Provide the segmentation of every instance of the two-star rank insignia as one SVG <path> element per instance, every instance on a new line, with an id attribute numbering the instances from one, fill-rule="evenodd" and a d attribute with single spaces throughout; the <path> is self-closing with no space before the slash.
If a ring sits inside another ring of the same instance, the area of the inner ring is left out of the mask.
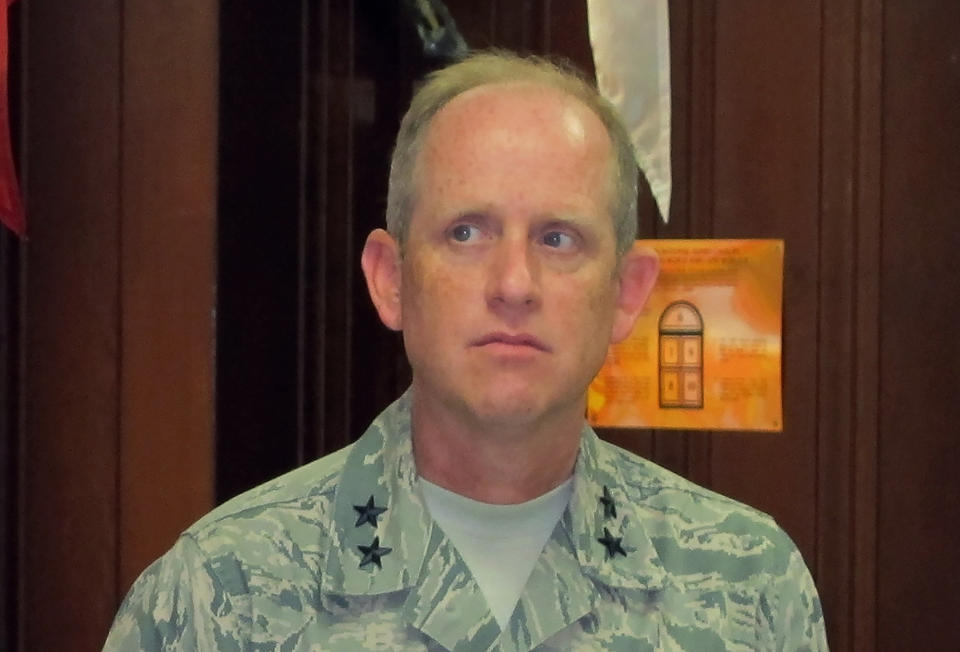
<path id="1" fill-rule="evenodd" d="M 375 528 L 377 527 L 377 517 L 387 511 L 387 508 L 375 506 L 374 498 L 372 494 L 365 505 L 353 505 L 354 510 L 358 512 L 359 516 L 355 524 L 357 528 L 367 522 Z"/>
<path id="2" fill-rule="evenodd" d="M 381 558 L 391 552 L 392 548 L 380 546 L 380 536 L 375 536 L 369 546 L 361 545 L 357 546 L 363 556 L 359 565 L 360 569 L 373 563 L 382 570 Z M 353 505 L 354 510 L 359 514 L 354 527 L 360 527 L 368 523 L 376 529 L 378 525 L 378 517 L 387 511 L 386 507 L 377 507 L 372 494 L 365 505 Z"/>
<path id="3" fill-rule="evenodd" d="M 358 545 L 360 551 L 364 555 L 358 567 L 362 568 L 372 563 L 376 564 L 378 568 L 382 569 L 381 557 L 385 556 L 391 552 L 392 548 L 380 546 L 379 536 L 375 536 L 370 546 Z"/>
<path id="4" fill-rule="evenodd" d="M 616 518 L 617 515 L 615 502 L 610 493 L 608 488 L 605 484 L 603 487 L 603 494 L 599 499 L 603 506 L 604 510 L 604 518 Z"/>
<path id="5" fill-rule="evenodd" d="M 621 545 L 622 537 L 613 537 L 608 528 L 604 527 L 604 537 L 596 539 L 606 548 L 607 554 L 607 559 L 612 559 L 617 554 L 624 556 L 627 554 Z"/>
<path id="6" fill-rule="evenodd" d="M 608 560 L 614 558 L 617 553 L 625 557 L 627 553 L 621 545 L 622 537 L 613 537 L 608 528 L 604 526 L 604 536 L 597 539 L 606 549 Z M 603 507 L 604 515 L 604 519 L 617 519 L 617 514 L 616 505 L 608 487 L 609 486 L 603 485 L 603 493 L 599 500 Z"/>

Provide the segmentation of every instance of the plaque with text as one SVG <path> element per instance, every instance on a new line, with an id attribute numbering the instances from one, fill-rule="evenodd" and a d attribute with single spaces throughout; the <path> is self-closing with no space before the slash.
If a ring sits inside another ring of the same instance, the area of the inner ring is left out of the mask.
<path id="1" fill-rule="evenodd" d="M 660 258 L 660 277 L 630 337 L 611 347 L 604 365 L 588 391 L 588 419 L 592 426 L 653 428 L 782 431 L 781 349 L 784 241 L 780 240 L 640 240 L 635 245 L 655 250 Z"/>

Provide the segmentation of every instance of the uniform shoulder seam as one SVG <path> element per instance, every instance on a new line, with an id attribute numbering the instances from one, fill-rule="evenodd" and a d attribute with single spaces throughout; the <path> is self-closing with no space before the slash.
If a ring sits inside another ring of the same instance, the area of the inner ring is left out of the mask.
<path id="1" fill-rule="evenodd" d="M 308 499 L 328 496 L 332 499 L 341 478 L 347 447 L 329 455 L 292 470 L 238 495 L 216 507 L 188 527 L 182 534 L 190 536 L 198 545 L 205 532 L 228 520 L 240 517 L 251 511 L 269 509 L 291 504 Z M 321 470 L 317 478 L 304 483 L 299 476 L 307 476 Z M 300 490 L 289 494 L 291 486 L 301 485 Z"/>
<path id="2" fill-rule="evenodd" d="M 704 500 L 722 504 L 749 512 L 768 521 L 775 526 L 779 527 L 774 518 L 761 510 L 702 486 L 641 456 L 612 444 L 608 444 L 615 449 L 623 464 L 622 468 L 628 491 L 633 487 L 642 488 L 665 488 Z"/>

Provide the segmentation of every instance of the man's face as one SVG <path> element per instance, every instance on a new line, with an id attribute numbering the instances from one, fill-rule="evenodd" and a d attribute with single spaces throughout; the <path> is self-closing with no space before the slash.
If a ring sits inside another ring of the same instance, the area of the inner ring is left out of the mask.
<path id="1" fill-rule="evenodd" d="M 454 99 L 433 118 L 418 162 L 417 198 L 401 265 L 401 322 L 406 350 L 412 366 L 416 399 L 478 423 L 519 426 L 546 416 L 583 414 L 585 389 L 604 359 L 611 336 L 619 287 L 616 271 L 615 236 L 609 210 L 611 194 L 610 141 L 600 120 L 580 102 L 553 89 L 529 84 L 498 84 L 476 88 Z"/>

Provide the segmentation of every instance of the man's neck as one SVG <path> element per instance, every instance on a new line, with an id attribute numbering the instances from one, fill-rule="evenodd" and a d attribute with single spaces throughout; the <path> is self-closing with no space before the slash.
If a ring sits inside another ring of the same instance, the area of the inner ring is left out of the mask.
<path id="1" fill-rule="evenodd" d="M 582 412 L 548 417 L 518 426 L 503 423 L 487 424 L 467 418 L 441 406 L 418 400 L 415 392 L 412 407 L 413 448 L 418 473 L 432 483 L 477 501 L 495 504 L 514 504 L 531 500 L 548 492 L 570 477 L 576 461 L 583 421 Z"/>

